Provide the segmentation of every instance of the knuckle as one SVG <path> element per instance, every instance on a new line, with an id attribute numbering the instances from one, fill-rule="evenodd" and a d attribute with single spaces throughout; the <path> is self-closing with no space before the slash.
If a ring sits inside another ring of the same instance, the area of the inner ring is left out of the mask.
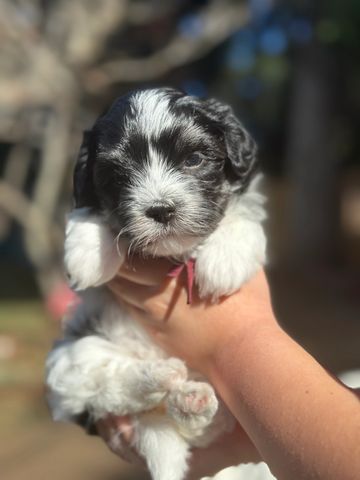
<path id="1" fill-rule="evenodd" d="M 146 300 L 145 299 L 144 306 L 146 311 L 151 318 L 155 320 L 159 320 L 162 316 L 166 310 L 166 306 L 161 297 L 157 296 L 155 296 Z"/>

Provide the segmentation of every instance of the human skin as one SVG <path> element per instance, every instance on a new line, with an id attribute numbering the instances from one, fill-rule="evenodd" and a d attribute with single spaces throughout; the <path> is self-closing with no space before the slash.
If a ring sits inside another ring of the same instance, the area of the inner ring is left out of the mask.
<path id="1" fill-rule="evenodd" d="M 360 479 L 360 411 L 359 399 L 355 392 L 342 385 L 280 328 L 272 311 L 270 293 L 264 273 L 260 272 L 238 292 L 214 305 L 201 301 L 195 294 L 193 304 L 188 306 L 184 279 L 165 278 L 170 266 L 166 261 L 135 259 L 121 269 L 117 278 L 111 282 L 110 288 L 119 301 L 124 304 L 160 346 L 170 354 L 183 358 L 189 365 L 204 374 L 214 386 L 241 426 L 237 428 L 231 439 L 223 438 L 224 449 L 219 448 L 219 458 L 237 440 L 249 449 L 249 457 L 256 458 L 258 452 L 278 479 L 285 480 L 355 480 Z M 241 462 L 241 449 L 234 448 L 223 466 L 218 458 L 220 467 Z M 198 456 L 207 455 L 207 451 L 194 454 L 194 472 Z M 211 451 L 207 458 L 216 457 Z"/>

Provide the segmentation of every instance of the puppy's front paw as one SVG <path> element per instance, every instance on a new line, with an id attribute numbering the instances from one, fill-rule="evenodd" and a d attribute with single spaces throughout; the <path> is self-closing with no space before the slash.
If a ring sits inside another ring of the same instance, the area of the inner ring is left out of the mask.
<path id="1" fill-rule="evenodd" d="M 123 261 L 124 257 L 119 250 L 114 238 L 109 229 L 102 223 L 101 218 L 97 215 L 91 214 L 87 208 L 73 210 L 69 216 L 66 229 L 65 250 L 64 262 L 68 277 L 71 287 L 77 290 L 83 290 L 89 287 L 94 287 L 105 283 L 115 276 Z"/>
<path id="2" fill-rule="evenodd" d="M 179 424 L 192 430 L 201 429 L 209 425 L 213 419 L 218 409 L 218 402 L 214 390 L 209 384 L 202 382 L 189 381 L 182 384 L 180 388 L 170 393 L 167 399 L 167 409 L 170 416 Z"/>
<path id="3" fill-rule="evenodd" d="M 226 228 L 221 228 L 214 232 L 201 248 L 197 254 L 195 266 L 195 277 L 199 290 L 199 295 L 203 298 L 209 297 L 215 302 L 219 297 L 231 294 L 237 290 L 262 267 L 265 261 L 265 237 L 262 229 L 260 225 L 251 222 L 239 221 L 238 224 L 231 225 Z"/>
<path id="4" fill-rule="evenodd" d="M 247 263 L 236 257 L 228 257 L 217 252 L 217 255 L 200 254 L 196 262 L 195 271 L 196 281 L 199 291 L 200 298 L 209 298 L 215 301 L 222 296 L 231 294 L 240 288 L 243 283 L 250 277 L 249 269 Z"/>

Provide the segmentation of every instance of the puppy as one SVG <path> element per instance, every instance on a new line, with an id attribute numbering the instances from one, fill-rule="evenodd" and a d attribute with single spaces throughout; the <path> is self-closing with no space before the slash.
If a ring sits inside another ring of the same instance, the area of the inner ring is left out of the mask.
<path id="1" fill-rule="evenodd" d="M 186 474 L 190 447 L 206 446 L 216 437 L 233 426 L 234 420 L 217 398 L 213 389 L 200 375 L 189 371 L 181 360 L 168 357 L 113 299 L 107 289 L 101 286 L 114 277 L 129 251 L 146 256 L 166 257 L 192 270 L 200 297 L 216 301 L 220 296 L 232 294 L 261 267 L 265 260 L 265 237 L 261 223 L 265 216 L 262 196 L 257 190 L 255 143 L 228 106 L 214 100 L 200 100 L 173 89 L 161 88 L 133 92 L 118 99 L 104 116 L 97 120 L 91 131 L 85 133 L 74 175 L 75 208 L 68 217 L 65 244 L 65 264 L 72 287 L 81 292 L 82 301 L 65 324 L 63 339 L 57 342 L 47 359 L 47 383 L 51 408 L 55 419 L 75 422 L 85 418 L 92 424 L 109 413 L 132 416 L 134 427 L 134 446 L 145 459 L 153 480 L 182 480 Z M 191 300 L 191 284 L 187 291 Z"/>

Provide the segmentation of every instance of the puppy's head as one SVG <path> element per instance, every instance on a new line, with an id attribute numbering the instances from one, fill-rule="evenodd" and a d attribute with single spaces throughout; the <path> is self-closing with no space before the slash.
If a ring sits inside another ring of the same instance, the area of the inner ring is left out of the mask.
<path id="1" fill-rule="evenodd" d="M 174 89 L 162 88 L 150 90 L 136 91 L 118 99 L 106 114 L 97 121 L 91 131 L 86 132 L 74 176 L 75 207 L 91 207 L 103 213 L 114 233 L 127 237 L 132 247 L 145 253 L 164 256 L 179 255 L 191 249 L 215 229 L 223 214 L 230 196 L 234 194 L 241 194 L 246 188 L 255 169 L 256 157 L 256 145 L 229 107 L 215 100 L 199 100 Z"/>

